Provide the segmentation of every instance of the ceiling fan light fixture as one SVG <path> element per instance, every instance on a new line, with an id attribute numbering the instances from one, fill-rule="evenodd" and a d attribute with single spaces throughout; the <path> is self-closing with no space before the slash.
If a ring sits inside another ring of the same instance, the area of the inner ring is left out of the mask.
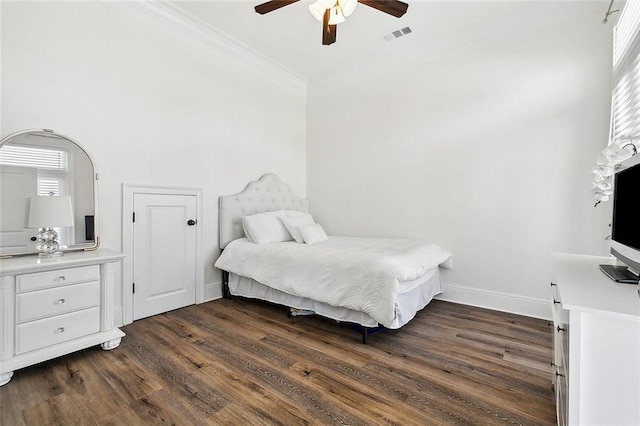
<path id="1" fill-rule="evenodd" d="M 311 13 L 318 21 L 322 23 L 322 45 L 330 45 L 336 42 L 336 38 L 337 24 L 344 22 L 346 17 L 351 15 L 357 6 L 357 3 L 362 3 L 368 7 L 372 8 L 397 18 L 401 17 L 407 12 L 409 5 L 403 1 L 399 0 L 315 0 L 308 7 Z M 255 11 L 262 15 L 269 13 L 294 3 L 298 3 L 301 0 L 269 0 L 254 7 Z M 408 32 L 398 31 L 401 35 L 411 33 L 410 29 L 407 27 Z"/>
<path id="2" fill-rule="evenodd" d="M 309 11 L 319 22 L 323 22 L 323 18 L 324 16 L 325 10 L 329 9 L 335 4 L 335 0 L 317 0 L 309 6 Z"/>
<path id="3" fill-rule="evenodd" d="M 330 9 L 330 12 L 329 25 L 336 25 L 345 22 L 345 18 L 341 9 L 339 6 L 335 6 Z"/>
<path id="4" fill-rule="evenodd" d="M 358 0 L 338 0 L 338 4 L 342 10 L 344 17 L 347 17 L 351 15 L 355 9 L 358 3 Z"/>
<path id="5" fill-rule="evenodd" d="M 316 0 L 319 2 L 324 5 L 326 9 L 329 9 L 337 5 L 337 0 Z"/>

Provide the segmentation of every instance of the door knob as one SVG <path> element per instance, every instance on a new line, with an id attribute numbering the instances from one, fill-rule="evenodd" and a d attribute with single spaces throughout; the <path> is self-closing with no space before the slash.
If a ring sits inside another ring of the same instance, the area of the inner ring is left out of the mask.
<path id="1" fill-rule="evenodd" d="M 189 225 L 187 226 L 192 226 L 196 225 L 197 221 L 192 219 L 190 219 L 191 220 L 188 220 L 187 224 Z"/>

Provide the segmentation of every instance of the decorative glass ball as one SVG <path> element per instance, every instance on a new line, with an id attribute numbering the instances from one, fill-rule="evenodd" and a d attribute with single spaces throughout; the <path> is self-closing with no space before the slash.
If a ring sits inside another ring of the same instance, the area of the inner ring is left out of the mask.
<path id="1" fill-rule="evenodd" d="M 57 252 L 59 248 L 58 237 L 58 233 L 53 229 L 50 228 L 41 230 L 37 237 L 36 248 L 43 253 L 47 254 L 51 254 Z"/>

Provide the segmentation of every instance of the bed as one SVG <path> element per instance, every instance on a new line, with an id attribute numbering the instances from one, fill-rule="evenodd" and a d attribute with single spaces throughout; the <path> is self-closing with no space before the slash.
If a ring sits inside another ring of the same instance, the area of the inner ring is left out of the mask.
<path id="1" fill-rule="evenodd" d="M 238 296 L 263 300 L 289 307 L 291 313 L 312 313 L 338 321 L 361 325 L 363 343 L 367 343 L 367 337 L 371 330 L 382 328 L 398 329 L 406 324 L 438 294 L 443 291 L 441 268 L 449 269 L 452 265 L 452 255 L 440 246 L 420 240 L 404 239 L 349 237 L 327 235 L 309 212 L 309 201 L 298 196 L 274 174 L 266 174 L 256 181 L 250 182 L 241 193 L 219 197 L 219 240 L 222 253 L 214 265 L 223 271 L 223 294 L 227 297 Z"/>

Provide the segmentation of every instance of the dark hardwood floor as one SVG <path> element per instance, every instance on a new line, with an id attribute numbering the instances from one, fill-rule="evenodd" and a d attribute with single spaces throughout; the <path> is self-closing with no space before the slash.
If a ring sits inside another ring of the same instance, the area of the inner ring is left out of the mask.
<path id="1" fill-rule="evenodd" d="M 399 331 L 383 330 L 370 335 L 368 345 L 362 345 L 360 333 L 351 326 L 318 317 L 286 318 L 286 308 L 247 299 L 232 299 L 192 306 L 138 321 L 123 328 L 126 334 L 119 348 L 108 352 L 96 347 L 17 371 L 10 383 L 0 388 L 0 424 L 5 425 L 39 425 L 238 424 L 439 425 L 458 424 L 481 425 L 546 425 L 556 423 L 550 370 L 552 333 L 547 321 L 438 301 L 434 301 Z"/>

